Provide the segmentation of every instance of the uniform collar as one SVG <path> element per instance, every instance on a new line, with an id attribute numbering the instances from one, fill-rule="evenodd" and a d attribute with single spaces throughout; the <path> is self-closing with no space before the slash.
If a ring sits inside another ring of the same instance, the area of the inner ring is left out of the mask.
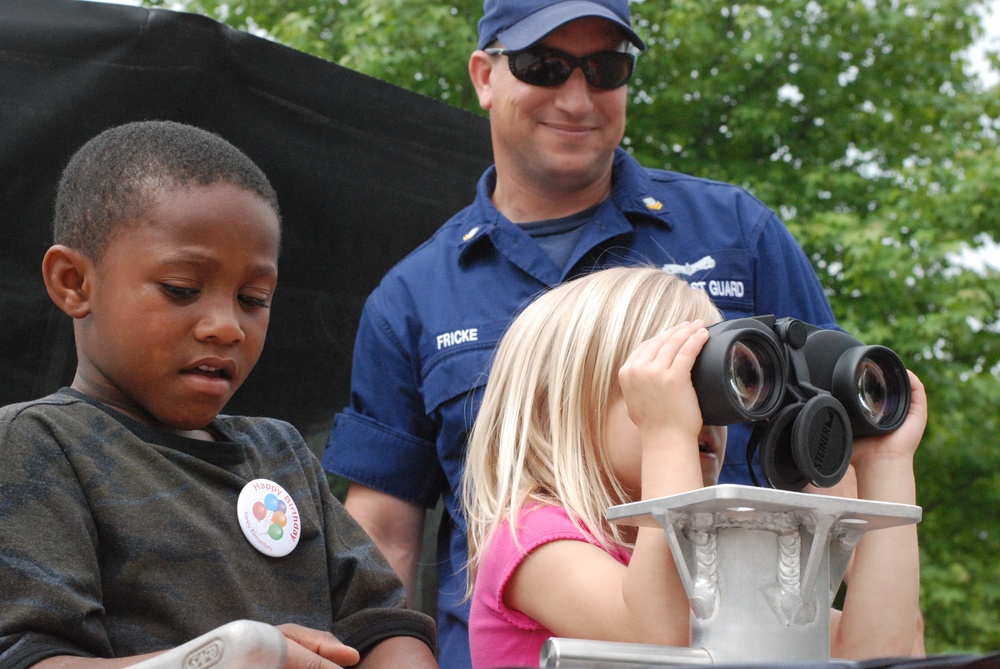
<path id="1" fill-rule="evenodd" d="M 611 197 L 620 211 L 631 220 L 643 219 L 659 222 L 668 228 L 672 227 L 669 214 L 668 203 L 661 200 L 656 196 L 656 187 L 648 171 L 639 164 L 637 160 L 623 149 L 616 149 L 612 172 L 613 183 Z"/>
<path id="2" fill-rule="evenodd" d="M 623 149 L 617 148 L 615 154 L 612 170 L 612 191 L 609 199 L 613 201 L 614 208 L 620 213 L 621 224 L 629 229 L 638 220 L 652 221 L 671 228 L 667 203 L 654 196 L 654 183 L 649 174 L 636 160 Z M 497 227 L 514 225 L 495 208 L 491 196 L 496 184 L 496 168 L 494 164 L 484 172 L 477 185 L 477 195 L 473 206 L 478 214 L 466 222 L 459 239 L 458 248 L 460 257 L 464 257 L 469 250 L 483 240 L 491 237 Z M 602 205 L 598 211 L 606 211 L 606 206 Z"/>

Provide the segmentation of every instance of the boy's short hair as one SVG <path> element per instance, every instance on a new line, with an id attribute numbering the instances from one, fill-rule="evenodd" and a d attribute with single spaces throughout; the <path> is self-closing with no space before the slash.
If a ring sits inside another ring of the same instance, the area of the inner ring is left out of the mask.
<path id="1" fill-rule="evenodd" d="M 125 124 L 106 130 L 90 140 L 75 152 L 63 171 L 57 191 L 54 216 L 54 243 L 69 246 L 98 262 L 116 228 L 136 225 L 153 203 L 157 192 L 190 185 L 206 186 L 219 182 L 227 182 L 257 194 L 273 208 L 280 221 L 280 213 L 276 193 L 262 170 L 246 155 L 225 139 L 209 131 L 172 121 L 144 121 Z"/>

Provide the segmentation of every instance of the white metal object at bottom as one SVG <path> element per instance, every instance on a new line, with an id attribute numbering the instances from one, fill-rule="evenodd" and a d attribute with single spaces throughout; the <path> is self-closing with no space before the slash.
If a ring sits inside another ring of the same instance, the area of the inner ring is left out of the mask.
<path id="1" fill-rule="evenodd" d="M 707 666 L 713 664 L 710 654 L 702 648 L 681 648 L 633 643 L 623 643 L 561 638 L 549 638 L 543 645 L 540 657 L 540 667 L 550 669 L 636 669 L 640 666 L 654 667 L 675 664 Z"/>
<path id="2" fill-rule="evenodd" d="M 589 642 L 584 646 L 567 645 L 581 640 L 554 639 L 543 648 L 539 666 L 610 669 L 699 664 L 745 663 L 829 661 L 829 611 L 852 552 L 865 532 L 915 523 L 921 519 L 921 507 L 736 485 L 719 485 L 671 496 L 613 507 L 606 514 L 611 522 L 661 528 L 665 531 L 692 609 L 692 648 L 647 647 L 661 654 L 659 660 L 648 654 L 631 659 L 606 654 L 626 649 L 603 642 Z M 575 657 L 586 652 L 599 663 L 585 664 L 587 657 Z M 572 662 L 561 656 L 572 652 Z"/>
<path id="3" fill-rule="evenodd" d="M 264 623 L 246 620 L 239 620 L 225 624 L 190 641 L 157 656 L 132 665 L 129 669 L 200 669 L 207 666 L 213 669 L 283 669 L 287 654 L 287 646 L 284 635 L 275 627 Z"/>

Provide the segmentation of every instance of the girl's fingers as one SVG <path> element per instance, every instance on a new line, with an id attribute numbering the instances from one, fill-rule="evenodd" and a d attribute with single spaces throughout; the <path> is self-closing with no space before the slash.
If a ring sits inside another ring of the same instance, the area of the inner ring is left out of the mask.
<path id="1" fill-rule="evenodd" d="M 700 427 L 700 414 L 691 380 L 691 370 L 698 355 L 708 338 L 708 333 L 701 321 L 684 323 L 654 337 L 640 345 L 619 371 L 619 381 L 625 398 L 627 414 L 637 424 L 646 420 L 673 421 L 679 416 L 686 420 L 689 414 L 697 416 Z M 663 400 L 666 396 L 672 399 L 666 412 Z"/>
<path id="2" fill-rule="evenodd" d="M 699 320 L 688 329 L 680 331 L 677 336 L 686 335 L 681 339 L 673 336 L 672 341 L 678 344 L 677 349 L 668 352 L 670 366 L 689 373 L 694 363 L 709 337 L 708 331 Z"/>
<path id="3" fill-rule="evenodd" d="M 704 323 L 698 320 L 693 322 L 685 322 L 674 326 L 641 343 L 629 357 L 628 362 L 643 364 L 661 363 L 669 366 L 682 348 L 693 334 L 704 328 Z M 703 343 L 697 346 L 699 351 Z"/>

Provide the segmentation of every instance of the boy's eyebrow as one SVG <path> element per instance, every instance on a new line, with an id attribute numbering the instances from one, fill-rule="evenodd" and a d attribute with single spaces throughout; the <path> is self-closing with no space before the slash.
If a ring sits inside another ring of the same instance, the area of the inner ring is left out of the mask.
<path id="1" fill-rule="evenodd" d="M 156 265 L 163 266 L 182 264 L 196 266 L 209 266 L 213 268 L 220 267 L 223 263 L 215 257 L 192 250 L 180 250 L 166 255 L 157 261 Z M 253 277 L 277 277 L 277 267 L 276 263 L 260 263 L 253 266 L 250 272 Z"/>

